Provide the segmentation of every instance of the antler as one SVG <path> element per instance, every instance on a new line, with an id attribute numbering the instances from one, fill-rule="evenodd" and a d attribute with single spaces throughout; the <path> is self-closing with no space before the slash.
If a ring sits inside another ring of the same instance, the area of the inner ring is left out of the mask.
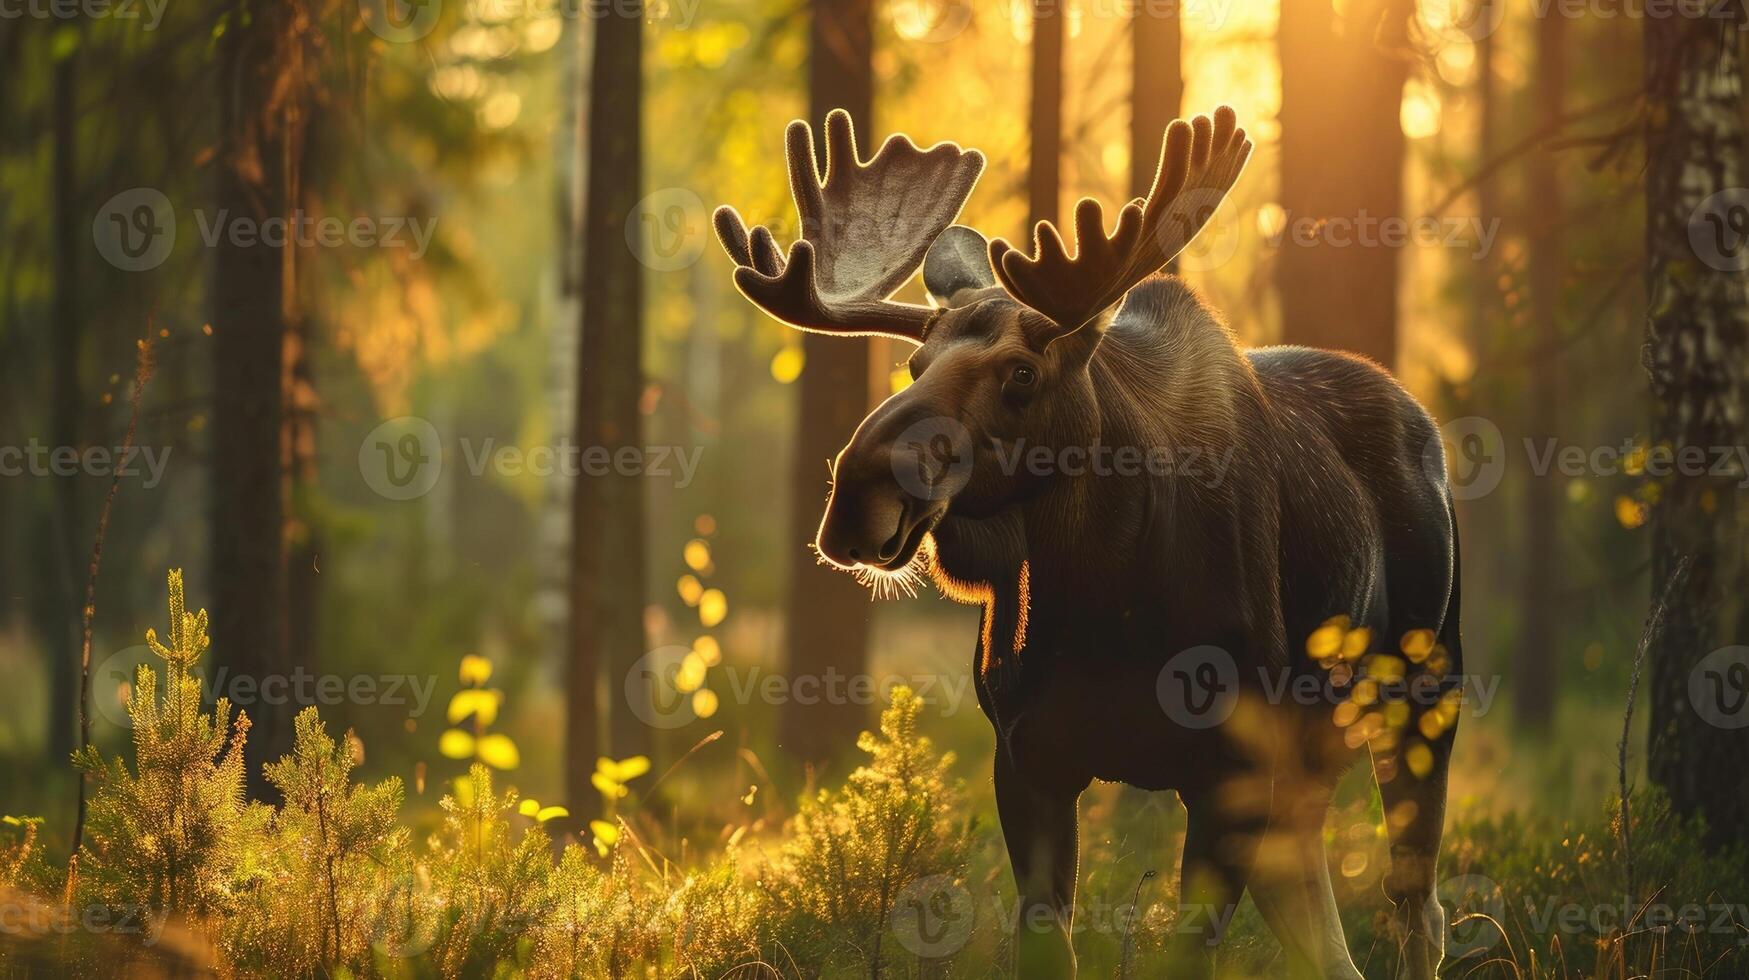
<path id="1" fill-rule="evenodd" d="M 747 229 L 740 215 L 730 206 L 718 207 L 713 220 L 722 245 L 738 265 L 733 279 L 743 295 L 773 317 L 805 330 L 852 335 L 882 335 L 919 342 L 933 309 L 887 299 L 916 272 L 934 238 L 954 221 L 983 170 L 983 154 L 944 142 L 922 151 L 903 135 L 892 135 L 866 165 L 857 159 L 851 117 L 840 108 L 826 118 L 826 166 L 823 178 L 816 173 L 812 130 L 804 120 L 792 121 L 786 131 L 788 170 L 802 235 L 783 257 L 765 225 Z"/>
<path id="2" fill-rule="evenodd" d="M 1102 209 L 1097 201 L 1083 197 L 1075 210 L 1076 255 L 1071 259 L 1055 226 L 1041 221 L 1035 229 L 1035 257 L 1026 256 L 1000 238 L 990 242 L 990 259 L 998 278 L 1013 297 L 1045 315 L 1060 328 L 1059 336 L 1078 329 L 1124 295 L 1134 285 L 1161 268 L 1194 238 L 1239 176 L 1252 149 L 1230 107 L 1217 108 L 1212 124 L 1207 116 L 1175 121 L 1167 128 L 1155 177 L 1148 198 L 1129 202 L 1120 213 L 1116 229 L 1108 238 L 1104 232 Z"/>

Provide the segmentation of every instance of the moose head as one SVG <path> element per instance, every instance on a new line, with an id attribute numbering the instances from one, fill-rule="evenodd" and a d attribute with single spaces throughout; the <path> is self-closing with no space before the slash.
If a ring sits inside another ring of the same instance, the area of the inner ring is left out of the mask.
<path id="1" fill-rule="evenodd" d="M 1037 491 L 1045 476 L 998 464 L 997 448 L 1005 445 L 1091 446 L 1101 433 L 1091 365 L 1110 319 L 1103 315 L 1134 286 L 1165 266 L 1204 226 L 1243 168 L 1252 148 L 1228 107 L 1208 116 L 1176 121 L 1166 130 L 1150 194 L 1123 206 L 1109 235 L 1099 202 L 1083 198 L 1074 210 L 1075 254 L 1050 222 L 1039 222 L 1030 255 L 954 222 L 984 169 L 983 155 L 947 142 L 922 150 L 903 135 L 894 134 L 866 164 L 858 159 L 850 116 L 840 109 L 827 115 L 825 173 L 817 173 L 813 133 L 806 121 L 793 121 L 786 130 L 788 172 L 802 236 L 783 254 L 763 224 L 749 229 L 733 207 L 721 206 L 713 216 L 717 235 L 738 266 L 733 277 L 740 291 L 764 312 L 798 329 L 849 336 L 886 336 L 916 345 L 907 363 L 913 382 L 866 416 L 834 462 L 832 488 L 815 545 L 830 564 L 876 578 L 913 569 L 933 530 L 948 515 L 983 518 Z M 931 305 L 921 306 L 890 298 L 920 267 Z"/>

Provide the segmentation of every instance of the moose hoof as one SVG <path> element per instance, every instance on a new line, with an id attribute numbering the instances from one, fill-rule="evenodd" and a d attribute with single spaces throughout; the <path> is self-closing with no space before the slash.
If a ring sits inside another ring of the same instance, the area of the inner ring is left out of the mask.
<path id="1" fill-rule="evenodd" d="M 1393 917 L 1393 926 L 1399 949 L 1398 967 L 1395 975 L 1398 980 L 1434 980 L 1443 958 L 1446 928 L 1445 912 L 1435 895 L 1430 893 L 1419 899 L 1407 898 L 1397 903 Z"/>

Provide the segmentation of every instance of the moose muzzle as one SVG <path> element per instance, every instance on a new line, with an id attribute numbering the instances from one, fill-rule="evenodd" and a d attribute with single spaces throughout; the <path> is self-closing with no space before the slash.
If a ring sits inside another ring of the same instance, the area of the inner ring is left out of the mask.
<path id="1" fill-rule="evenodd" d="M 842 567 L 865 566 L 893 571 L 911 563 L 926 536 L 947 510 L 949 499 L 968 481 L 972 464 L 971 438 L 965 427 L 934 404 L 922 382 L 886 401 L 865 419 L 835 462 L 833 487 L 816 541 L 821 556 Z"/>

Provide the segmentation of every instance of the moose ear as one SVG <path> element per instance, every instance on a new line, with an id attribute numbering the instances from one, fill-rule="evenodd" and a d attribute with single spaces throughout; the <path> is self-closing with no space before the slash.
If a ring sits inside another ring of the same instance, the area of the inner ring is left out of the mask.
<path id="1" fill-rule="evenodd" d="M 954 225 L 947 228 L 936 237 L 928 250 L 923 267 L 924 284 L 929 295 L 941 307 L 953 306 L 953 298 L 964 290 L 978 290 L 996 285 L 996 278 L 990 262 L 988 241 L 978 232 L 966 226 Z"/>

